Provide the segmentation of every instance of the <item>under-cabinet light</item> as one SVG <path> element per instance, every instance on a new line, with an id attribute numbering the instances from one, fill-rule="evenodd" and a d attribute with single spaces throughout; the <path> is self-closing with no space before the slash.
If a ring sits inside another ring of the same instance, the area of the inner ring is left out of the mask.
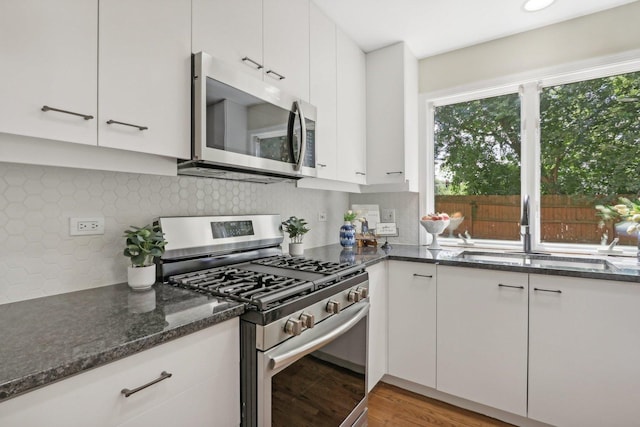
<path id="1" fill-rule="evenodd" d="M 546 8 L 553 4 L 555 0 L 527 0 L 524 4 L 523 8 L 527 11 L 529 12 L 533 12 L 541 10 Z"/>

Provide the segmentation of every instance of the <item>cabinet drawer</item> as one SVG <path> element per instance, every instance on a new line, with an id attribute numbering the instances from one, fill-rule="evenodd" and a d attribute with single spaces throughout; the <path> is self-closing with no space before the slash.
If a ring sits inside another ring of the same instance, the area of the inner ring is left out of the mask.
<path id="1" fill-rule="evenodd" d="M 4 427 L 58 426 L 62 427 L 87 425 L 96 426 L 115 426 L 135 417 L 163 403 L 208 379 L 210 387 L 226 389 L 233 395 L 239 388 L 239 344 L 238 319 L 233 319 L 109 364 L 61 381 L 0 404 L 0 424 Z M 171 377 L 148 387 L 126 398 L 120 391 L 125 388 L 133 389 L 159 378 L 162 371 L 172 373 Z M 223 412 L 240 410 L 226 406 L 219 408 Z M 176 406 L 175 411 L 186 410 Z M 228 384 L 230 378 L 234 379 L 233 383 Z M 217 402 L 211 402 L 211 406 L 216 406 Z M 226 379 L 222 383 L 216 379 Z"/>

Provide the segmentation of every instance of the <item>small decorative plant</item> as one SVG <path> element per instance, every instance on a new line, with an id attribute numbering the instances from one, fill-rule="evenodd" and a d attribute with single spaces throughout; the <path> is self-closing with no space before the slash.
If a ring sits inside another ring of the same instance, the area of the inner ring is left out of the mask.
<path id="1" fill-rule="evenodd" d="M 344 213 L 343 218 L 345 222 L 352 222 L 357 218 L 358 214 L 358 213 L 351 210 L 349 210 Z"/>
<path id="2" fill-rule="evenodd" d="M 303 218 L 299 218 L 292 216 L 286 220 L 282 222 L 283 231 L 287 232 L 292 244 L 293 243 L 302 243 L 303 237 L 310 230 L 307 226 L 307 222 Z"/>
<path id="3" fill-rule="evenodd" d="M 126 245 L 123 254 L 131 259 L 132 267 L 141 267 L 153 265 L 155 258 L 161 257 L 165 251 L 166 240 L 164 239 L 164 235 L 161 231 L 159 226 L 153 226 L 149 224 L 141 228 L 134 226 L 124 232 L 124 237 L 126 237 Z"/>

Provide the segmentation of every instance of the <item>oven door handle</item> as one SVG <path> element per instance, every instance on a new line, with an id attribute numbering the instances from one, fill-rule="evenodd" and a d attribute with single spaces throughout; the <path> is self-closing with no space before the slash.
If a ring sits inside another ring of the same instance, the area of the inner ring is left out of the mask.
<path id="1" fill-rule="evenodd" d="M 329 329 L 327 333 L 323 333 L 319 336 L 311 336 L 292 349 L 285 345 L 273 353 L 269 355 L 271 367 L 272 370 L 277 370 L 281 367 L 285 366 L 302 357 L 320 348 L 345 333 L 353 327 L 369 313 L 369 304 L 367 301 L 358 311 L 349 314 L 347 318 L 343 318 L 344 312 L 333 316 L 326 321 L 326 325 L 319 324 L 315 329 L 320 329 L 320 325 L 326 327 L 321 329 Z M 333 320 L 339 320 L 340 322 L 337 326 L 333 327 Z M 306 338 L 303 335 L 298 338 Z"/>

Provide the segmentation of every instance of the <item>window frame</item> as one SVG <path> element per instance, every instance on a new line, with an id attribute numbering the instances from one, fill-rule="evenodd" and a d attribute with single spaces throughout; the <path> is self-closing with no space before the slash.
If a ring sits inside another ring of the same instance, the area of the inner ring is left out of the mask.
<path id="1" fill-rule="evenodd" d="M 431 93 L 419 94 L 420 140 L 420 183 L 419 187 L 420 217 L 435 210 L 434 188 L 435 182 L 434 142 L 435 107 L 514 93 L 519 93 L 521 102 L 521 200 L 527 193 L 530 197 L 530 209 L 534 220 L 530 227 L 532 238 L 532 249 L 536 251 L 593 254 L 600 246 L 596 244 L 577 244 L 541 242 L 540 223 L 540 166 L 541 144 L 540 117 L 540 94 L 544 88 L 587 80 L 640 71 L 640 50 L 622 54 L 532 71 L 521 74 Z M 476 242 L 476 247 L 516 250 L 523 247 L 522 241 L 483 240 Z M 425 230 L 421 229 L 419 241 L 421 245 L 427 244 L 429 237 Z M 442 236 L 438 238 L 442 243 L 456 245 L 458 240 Z M 637 248 L 621 247 L 625 255 L 636 256 Z"/>

